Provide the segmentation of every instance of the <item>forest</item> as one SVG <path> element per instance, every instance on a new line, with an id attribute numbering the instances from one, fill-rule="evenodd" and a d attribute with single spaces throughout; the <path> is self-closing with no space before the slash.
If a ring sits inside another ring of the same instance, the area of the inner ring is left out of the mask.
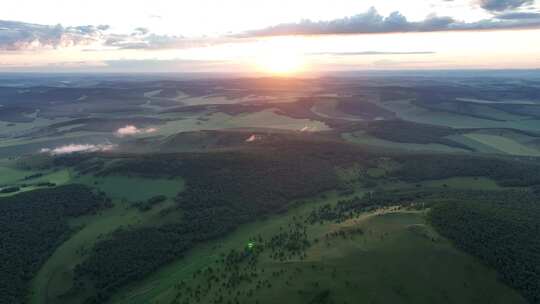
<path id="1" fill-rule="evenodd" d="M 155 178 L 171 178 L 182 177 L 186 182 L 186 189 L 176 195 L 174 205 L 160 212 L 172 212 L 174 218 L 162 225 L 121 228 L 95 244 L 84 261 L 75 268 L 75 281 L 73 292 L 90 289 L 97 292 L 87 303 L 103 303 L 129 282 L 139 281 L 166 264 L 180 258 L 197 244 L 225 236 L 243 224 L 275 214 L 288 212 L 295 201 L 316 196 L 326 191 L 340 189 L 343 183 L 337 173 L 339 168 L 357 166 L 359 171 L 377 167 L 381 161 L 397 163 L 388 172 L 386 177 L 414 183 L 420 181 L 462 176 L 493 178 L 501 185 L 531 186 L 540 184 L 540 165 L 533 159 L 510 159 L 502 157 L 483 157 L 465 154 L 449 155 L 442 154 L 432 155 L 382 152 L 363 149 L 353 145 L 328 139 L 323 136 L 265 135 L 266 140 L 247 147 L 236 147 L 222 151 L 181 153 L 144 154 L 75 154 L 56 157 L 50 162 L 55 168 L 70 167 L 81 175 L 93 174 L 99 177 L 110 176 L 125 176 Z M 438 202 L 451 201 L 488 200 L 493 197 L 510 198 L 523 193 L 519 191 L 470 191 L 447 189 L 411 188 L 397 191 L 372 191 L 365 196 L 340 201 L 335 205 L 326 205 L 313 211 L 304 224 L 314 225 L 322 221 L 342 221 L 381 206 L 429 207 Z M 160 196 L 132 204 L 141 211 L 147 211 L 166 198 Z M 289 242 L 279 236 L 274 247 L 289 248 Z M 364 179 L 376 181 L 378 178 L 360 174 Z M 285 251 L 277 251 L 275 257 L 279 259 Z"/>
<path id="2" fill-rule="evenodd" d="M 51 189 L 37 190 L 23 193 L 10 197 L 0 198 L 0 234 L 2 238 L 0 256 L 0 303 L 4 304 L 21 303 L 25 301 L 28 283 L 57 246 L 65 240 L 73 230 L 68 223 L 69 218 L 95 213 L 99 210 L 110 206 L 110 200 L 102 194 L 96 193 L 86 186 L 72 184 Z"/>
<path id="3" fill-rule="evenodd" d="M 417 123 L 410 122 L 399 120 L 393 120 L 391 121 L 376 121 L 368 123 L 368 125 L 366 129 L 368 134 L 372 135 L 379 138 L 391 141 L 403 143 L 432 144 L 441 144 L 466 150 L 470 150 L 470 148 L 465 145 L 459 143 L 445 137 L 462 132 L 451 128 Z"/>
<path id="4" fill-rule="evenodd" d="M 109 239 L 97 243 L 89 258 L 77 267 L 76 272 L 80 288 L 84 288 L 84 281 L 89 278 L 98 292 L 89 302 L 100 303 L 109 297 L 114 291 L 125 283 L 140 279 L 170 261 L 181 257 L 184 252 L 198 243 L 225 235 L 244 223 L 272 214 L 286 212 L 292 200 L 299 198 L 313 196 L 321 192 L 335 188 L 339 183 L 333 168 L 328 162 L 323 162 L 316 158 L 307 156 L 301 159 L 283 155 L 246 153 L 211 153 L 207 154 L 175 156 L 176 161 L 162 157 L 128 160 L 103 174 L 109 174 L 134 170 L 138 173 L 148 168 L 146 175 L 164 174 L 168 176 L 178 174 L 187 179 L 186 190 L 176 197 L 177 208 L 181 210 L 183 215 L 174 223 L 156 227 L 148 227 L 117 231 Z"/>
<path id="5" fill-rule="evenodd" d="M 497 270 L 502 280 L 519 291 L 532 303 L 540 303 L 540 238 L 540 198 L 534 195 L 513 193 L 515 195 L 492 195 L 487 199 L 466 200 L 457 202 L 436 204 L 430 212 L 430 221 L 440 233 L 452 240 L 458 247 L 469 253 L 478 257 L 487 264 Z"/>
<path id="6" fill-rule="evenodd" d="M 403 180 L 413 182 L 424 180 L 433 180 L 449 178 L 454 176 L 471 177 L 488 177 L 497 181 L 501 186 L 514 187 L 523 187 L 532 186 L 540 184 L 540 164 L 537 160 L 525 158 L 507 158 L 466 155 L 449 155 L 435 154 L 429 155 L 425 154 L 407 155 L 397 155 L 394 159 L 400 163 L 401 167 L 391 174 Z"/>
<path id="7" fill-rule="evenodd" d="M 497 270 L 502 280 L 517 290 L 532 303 L 539 303 L 540 299 L 540 241 L 538 237 L 540 230 L 540 197 L 538 191 L 524 190 L 485 191 L 433 189 L 410 189 L 395 191 L 375 192 L 363 198 L 355 198 L 338 202 L 335 206 L 325 205 L 313 210 L 307 220 L 313 224 L 329 221 L 339 223 L 356 216 L 362 212 L 378 207 L 391 206 L 430 208 L 428 219 L 439 233 L 453 241 L 456 246 L 480 259 L 485 263 Z"/>

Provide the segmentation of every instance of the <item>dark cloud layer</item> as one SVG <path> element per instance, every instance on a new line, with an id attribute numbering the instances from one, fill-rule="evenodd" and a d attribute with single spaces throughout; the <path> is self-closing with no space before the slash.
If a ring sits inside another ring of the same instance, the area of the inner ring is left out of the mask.
<path id="1" fill-rule="evenodd" d="M 476 22 L 465 22 L 459 21 L 451 17 L 442 17 L 434 15 L 428 16 L 425 20 L 418 22 L 407 21 L 409 20 L 399 12 L 395 12 L 386 17 L 382 16 L 373 8 L 364 13 L 349 17 L 327 21 L 318 21 L 304 20 L 298 23 L 281 24 L 274 26 L 258 30 L 248 31 L 241 36 L 245 37 L 299 35 L 353 34 L 395 33 L 416 32 L 455 31 L 480 30 L 491 30 L 525 28 L 540 28 L 540 18 L 497 18 L 481 20 Z"/>
<path id="2" fill-rule="evenodd" d="M 0 50 L 8 51 L 13 50 L 23 50 L 47 48 L 54 48 L 79 45 L 84 45 L 99 40 L 105 31 L 110 28 L 106 25 L 93 26 L 93 25 L 70 27 L 64 27 L 60 25 L 51 26 L 49 25 L 40 25 L 21 22 L 9 21 L 4 21 L 0 20 Z"/>
<path id="3" fill-rule="evenodd" d="M 540 20 L 540 13 L 536 12 L 509 12 L 511 13 L 506 13 L 500 14 L 496 16 L 497 19 L 506 20 L 531 20 L 535 19 Z"/>
<path id="4" fill-rule="evenodd" d="M 481 7 L 487 10 L 492 11 L 502 11 L 512 9 L 516 9 L 524 6 L 529 5 L 534 3 L 534 0 L 479 0 L 479 3 Z"/>

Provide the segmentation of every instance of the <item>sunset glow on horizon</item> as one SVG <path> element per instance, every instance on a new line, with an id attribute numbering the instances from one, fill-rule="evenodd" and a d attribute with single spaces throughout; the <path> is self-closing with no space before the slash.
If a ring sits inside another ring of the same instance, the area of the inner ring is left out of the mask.
<path id="1" fill-rule="evenodd" d="M 158 0 L 150 4 L 144 1 L 116 1 L 112 3 L 99 0 L 93 5 L 79 1 L 57 1 L 66 6 L 53 12 L 49 1 L 23 0 L 7 2 L 0 13 L 0 72 L 191 72 L 229 72 L 280 75 L 293 75 L 339 70 L 406 69 L 461 69 L 540 68 L 540 9 L 536 1 L 489 0 L 411 1 L 406 4 L 388 0 L 362 3 L 350 0 L 338 0 L 331 8 L 323 1 L 300 0 L 288 4 L 290 8 L 283 12 L 283 4 L 278 1 L 273 3 L 258 1 L 187 1 L 179 3 Z M 130 6 L 129 12 L 119 16 L 116 12 L 126 5 Z M 23 5 L 37 8 L 31 11 L 18 9 Z"/>

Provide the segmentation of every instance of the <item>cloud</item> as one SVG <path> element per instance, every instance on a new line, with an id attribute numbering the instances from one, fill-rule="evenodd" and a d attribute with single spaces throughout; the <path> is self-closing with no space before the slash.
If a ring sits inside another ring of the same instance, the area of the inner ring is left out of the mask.
<path id="1" fill-rule="evenodd" d="M 109 25 L 89 25 L 65 27 L 61 25 L 43 25 L 12 21 L 6 21 L 0 20 L 0 51 L 11 51 L 53 49 L 59 48 L 94 44 L 119 49 L 144 49 L 148 50 L 167 49 L 174 49 L 213 46 L 219 44 L 238 42 L 242 40 L 234 37 L 209 37 L 205 36 L 190 38 L 177 35 L 160 35 L 153 33 L 148 29 L 143 27 L 135 27 L 131 33 L 123 34 L 111 33 Z M 248 41 L 245 38 L 243 42 Z"/>
<path id="2" fill-rule="evenodd" d="M 306 126 L 308 125 L 305 126 L 299 130 L 301 133 L 308 132 L 315 132 L 317 131 L 317 127 L 315 126 Z"/>
<path id="3" fill-rule="evenodd" d="M 142 134 L 148 134 L 157 132 L 159 130 L 156 128 L 152 128 L 140 129 L 133 125 L 125 125 L 127 126 L 118 129 L 115 133 L 115 135 L 119 137 L 132 136 Z"/>
<path id="4" fill-rule="evenodd" d="M 252 135 L 244 141 L 249 143 L 257 141 L 261 139 L 260 136 L 254 134 Z"/>
<path id="5" fill-rule="evenodd" d="M 53 155 L 58 155 L 74 153 L 88 153 L 93 152 L 108 151 L 112 150 L 117 146 L 110 144 L 100 144 L 96 145 L 92 144 L 70 144 L 54 148 L 44 148 L 40 150 L 40 153 L 47 153 Z"/>
<path id="6" fill-rule="evenodd" d="M 95 26 L 91 25 L 70 27 L 64 27 L 61 25 L 42 25 L 11 21 L 4 21 L 0 20 L 0 50 L 8 51 L 25 50 L 66 47 L 80 45 L 86 45 L 100 40 L 104 33 L 110 28 L 106 25 L 101 25 Z"/>
<path id="7" fill-rule="evenodd" d="M 50 72 L 73 73 L 84 73 L 88 72 L 97 73 L 107 72 L 120 73 L 137 73 L 143 71 L 153 73 L 161 73 L 164 71 L 173 71 L 186 74 L 216 73 L 221 73 L 224 71 L 229 71 L 234 74 L 236 73 L 240 74 L 246 71 L 245 65 L 227 60 L 201 60 L 179 59 L 149 59 L 131 60 L 125 59 L 94 61 L 73 61 L 46 63 L 26 63 L 12 62 L 0 59 L 0 72 L 41 72 L 46 71 Z M 206 74 L 205 77 L 211 76 Z"/>
<path id="8" fill-rule="evenodd" d="M 436 52 L 430 51 L 422 51 L 400 52 L 391 52 L 371 51 L 366 51 L 362 52 L 324 52 L 310 53 L 306 55 L 318 55 L 341 56 L 367 56 L 371 55 L 375 56 L 380 55 L 423 55 L 436 54 Z"/>
<path id="9" fill-rule="evenodd" d="M 104 46 L 114 47 L 120 49 L 140 49 L 147 50 L 170 49 L 179 49 L 211 46 L 221 44 L 239 42 L 239 38 L 229 37 L 202 37 L 190 38 L 182 36 L 166 35 L 159 35 L 151 33 L 147 30 L 142 28 L 138 28 L 130 35 L 123 35 L 117 34 L 109 35 L 104 42 Z"/>
<path id="10" fill-rule="evenodd" d="M 509 13 L 505 13 L 496 15 L 497 20 L 498 19 L 505 20 L 521 20 L 525 19 L 526 20 L 530 20 L 535 19 L 540 20 L 540 13 L 536 12 L 511 12 Z"/>
<path id="11" fill-rule="evenodd" d="M 408 19 L 399 12 L 393 12 L 389 16 L 385 17 L 379 14 L 376 9 L 372 7 L 367 12 L 350 17 L 343 18 L 326 21 L 319 21 L 303 20 L 297 23 L 291 23 L 281 24 L 262 29 L 245 32 L 239 36 L 246 37 L 281 36 L 290 35 L 320 35 L 343 34 L 365 34 L 388 33 L 423 32 L 452 31 L 483 30 L 516 29 L 514 28 L 540 28 L 540 18 L 524 19 L 486 19 L 475 22 L 465 22 L 457 20 L 451 17 L 444 16 L 430 15 L 422 21 L 415 22 L 406 20 Z"/>
<path id="12" fill-rule="evenodd" d="M 512 9 L 516 9 L 524 6 L 533 4 L 535 0 L 478 0 L 478 4 L 484 9 L 490 11 L 502 11 Z"/>
<path id="13" fill-rule="evenodd" d="M 136 36 L 147 35 L 150 31 L 149 29 L 142 27 L 137 27 L 139 28 L 135 28 L 133 34 L 132 32 L 132 36 Z"/>

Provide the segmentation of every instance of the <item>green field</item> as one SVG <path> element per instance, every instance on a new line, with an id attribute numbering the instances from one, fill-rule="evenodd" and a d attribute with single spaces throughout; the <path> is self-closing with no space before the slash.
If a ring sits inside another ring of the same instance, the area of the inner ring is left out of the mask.
<path id="1" fill-rule="evenodd" d="M 489 190 L 498 190 L 502 189 L 494 180 L 486 178 L 457 177 L 445 179 L 420 182 L 419 184 L 424 187 L 433 188 L 442 188 L 440 187 L 459 189 L 466 189 Z"/>
<path id="2" fill-rule="evenodd" d="M 151 135 L 162 135 L 166 136 L 176 134 L 180 132 L 184 132 L 202 130 L 216 130 L 240 128 L 263 128 L 289 130 L 300 130 L 307 126 L 312 131 L 322 131 L 330 129 L 324 123 L 317 121 L 306 119 L 297 119 L 276 113 L 275 110 L 270 109 L 259 112 L 242 114 L 233 116 L 223 113 L 215 113 L 204 116 L 195 115 L 185 116 L 180 116 L 172 114 L 166 114 L 162 117 L 173 119 L 164 125 L 159 127 L 157 132 Z"/>
<path id="3" fill-rule="evenodd" d="M 210 79 L 199 82 L 183 81 L 107 81 L 90 84 L 28 87 L 30 95 L 0 87 L 1 93 L 13 98 L 0 125 L 0 190 L 17 192 L 0 194 L 2 223 L 9 242 L 2 244 L 4 265 L 12 265 L 0 287 L 0 301 L 37 304 L 244 304 L 302 303 L 311 304 L 395 304 L 404 303 L 525 304 L 531 285 L 525 285 L 538 277 L 536 247 L 534 226 L 540 214 L 528 205 L 513 215 L 523 201 L 534 202 L 540 197 L 540 139 L 540 103 L 515 101 L 510 108 L 500 104 L 502 99 L 533 99 L 538 84 L 497 82 L 489 77 L 471 83 L 469 78 L 427 79 L 330 77 L 296 82 L 291 79 Z M 499 239 L 491 244 L 496 250 L 471 250 L 456 238 L 438 227 L 433 215 L 441 205 L 456 211 L 456 205 L 487 202 L 496 206 L 498 198 L 509 207 L 492 222 L 474 220 L 456 225 L 471 244 L 488 248 L 473 238 L 479 231 L 491 233 L 493 227 L 509 218 L 519 226 L 528 215 L 527 229 L 500 229 L 501 239 L 518 241 L 502 247 Z M 71 144 L 109 145 L 112 149 L 57 152 L 52 149 Z M 528 267 L 512 267 L 512 280 L 505 276 L 508 260 Z M 133 134 L 119 134 L 119 128 L 134 125 Z M 501 254 L 502 248 L 520 256 Z M 491 262 L 485 257 L 494 257 L 500 264 Z M 20 194 L 42 188 L 52 189 Z"/>
<path id="4" fill-rule="evenodd" d="M 73 285 L 73 268 L 84 259 L 84 254 L 92 248 L 96 241 L 104 238 L 110 233 L 120 228 L 135 225 L 147 225 L 160 224 L 168 220 L 160 216 L 159 212 L 165 208 L 171 206 L 170 202 L 144 213 L 130 207 L 129 203 L 123 203 L 116 200 L 114 208 L 105 211 L 94 216 L 88 216 L 72 221 L 71 225 L 76 232 L 65 242 L 59 246 L 34 278 L 31 285 L 30 296 L 30 303 L 58 303 L 58 296 L 65 295 Z M 81 298 L 70 298 L 69 296 L 61 303 L 77 303 L 81 302 Z"/>
<path id="5" fill-rule="evenodd" d="M 417 106 L 411 103 L 411 100 L 397 100 L 395 101 L 379 102 L 378 105 L 396 113 L 399 118 L 415 122 L 429 124 L 445 126 L 456 128 L 511 128 L 532 131 L 540 131 L 540 121 L 532 119 L 522 119 L 503 121 L 496 121 L 451 113 L 442 111 L 434 111 Z"/>
<path id="6" fill-rule="evenodd" d="M 19 169 L 5 161 L 0 163 L 0 186 L 12 186 L 24 184 L 28 185 L 25 187 L 21 187 L 19 191 L 14 193 L 0 194 L 0 197 L 10 196 L 19 193 L 34 190 L 40 188 L 35 184 L 42 183 L 52 183 L 56 185 L 62 185 L 68 183 L 72 178 L 72 174 L 68 169 L 53 171 L 32 171 Z M 35 174 L 39 173 L 44 174 L 37 178 L 25 181 L 24 178 L 31 175 Z"/>
<path id="7" fill-rule="evenodd" d="M 103 178 L 91 176 L 74 177 L 74 182 L 86 184 L 103 191 L 112 198 L 115 204 L 114 208 L 102 212 L 94 216 L 88 216 L 72 221 L 71 225 L 76 231 L 69 239 L 58 247 L 52 256 L 37 274 L 32 283 L 30 303 L 54 303 L 58 302 L 58 296 L 65 295 L 73 285 L 73 268 L 83 260 L 86 252 L 92 248 L 95 242 L 106 237 L 110 233 L 122 227 L 149 225 L 160 225 L 165 223 L 169 220 L 174 220 L 179 215 L 174 212 L 164 215 L 160 214 L 161 211 L 174 205 L 173 199 L 176 194 L 184 189 L 184 181 L 180 179 L 149 179 L 134 177 L 112 176 Z M 144 200 L 157 195 L 166 195 L 169 200 L 147 212 L 141 212 L 131 206 L 132 202 Z M 63 303 L 77 303 L 81 301 L 80 297 L 74 298 L 67 297 Z"/>
<path id="8" fill-rule="evenodd" d="M 337 107 L 339 103 L 339 99 L 332 99 L 324 99 L 320 101 L 317 101 L 311 109 L 312 112 L 322 117 L 329 118 L 337 118 L 345 120 L 356 121 L 362 121 L 362 119 L 353 115 L 348 114 L 338 110 Z"/>
<path id="9" fill-rule="evenodd" d="M 395 142 L 377 138 L 369 135 L 362 131 L 351 133 L 345 133 L 341 136 L 347 141 L 360 144 L 391 149 L 398 149 L 412 151 L 422 151 L 445 152 L 465 152 L 465 150 L 444 145 L 440 144 L 425 144 L 403 143 Z"/>
<path id="10" fill-rule="evenodd" d="M 340 224 L 327 223 L 308 227 L 309 239 L 324 239 L 325 234 L 345 229 L 360 228 L 366 233 L 346 239 L 337 238 L 317 243 L 309 248 L 305 259 L 296 259 L 280 262 L 263 255 L 257 267 L 258 279 L 271 281 L 271 287 L 266 286 L 255 290 L 251 296 L 246 295 L 246 290 L 252 290 L 253 285 L 245 282 L 232 290 L 230 298 L 224 291 L 225 299 L 235 298 L 238 291 L 240 303 L 308 303 L 324 290 L 328 290 L 331 303 L 526 303 L 515 291 L 496 281 L 496 273 L 482 265 L 479 261 L 457 250 L 446 240 L 442 238 L 426 224 L 423 211 L 409 211 L 397 208 L 388 208 L 362 214 L 356 218 Z M 133 284 L 120 291 L 109 303 L 170 303 L 178 293 L 176 285 L 182 281 L 189 282 L 190 286 L 205 286 L 205 280 L 192 277 L 197 271 L 214 265 L 220 254 L 231 249 L 242 250 L 255 234 L 269 237 L 277 233 L 295 218 L 305 215 L 314 207 L 328 202 L 335 203 L 339 198 L 334 195 L 329 195 L 290 212 L 286 215 L 277 217 L 244 226 L 227 238 L 201 246 L 189 253 L 185 258 L 163 268 L 141 282 Z M 215 290 L 204 292 L 199 303 L 210 303 L 219 295 Z"/>
<path id="11" fill-rule="evenodd" d="M 27 171 L 25 171 L 14 168 L 8 164 L 4 161 L 4 162 L 0 163 L 0 184 L 2 185 L 15 183 L 27 176 L 34 173 Z"/>
<path id="12" fill-rule="evenodd" d="M 540 151 L 532 147 L 527 146 L 511 138 L 497 135 L 474 133 L 469 134 L 463 135 L 468 138 L 507 154 L 525 156 L 540 156 Z"/>

